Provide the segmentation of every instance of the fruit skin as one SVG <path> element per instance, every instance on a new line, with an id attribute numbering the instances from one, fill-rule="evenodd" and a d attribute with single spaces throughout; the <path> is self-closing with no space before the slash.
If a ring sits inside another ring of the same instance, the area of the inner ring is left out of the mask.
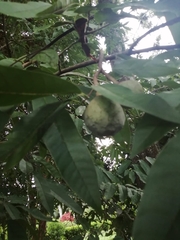
<path id="1" fill-rule="evenodd" d="M 123 110 L 120 104 L 116 103 L 101 95 L 99 95 L 94 98 L 89 104 L 86 109 L 83 116 L 86 125 L 93 135 L 99 137 L 107 136 L 111 136 L 118 132 L 120 130 L 121 130 L 125 122 L 125 115 Z"/>
<path id="2" fill-rule="evenodd" d="M 144 92 L 143 88 L 139 82 L 135 80 L 125 80 L 127 81 L 123 81 L 118 84 L 121 85 L 131 90 L 132 92 L 137 93 L 142 93 Z"/>

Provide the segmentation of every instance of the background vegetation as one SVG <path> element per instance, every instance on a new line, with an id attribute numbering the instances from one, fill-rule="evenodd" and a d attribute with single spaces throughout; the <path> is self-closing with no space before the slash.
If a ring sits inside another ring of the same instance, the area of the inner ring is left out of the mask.
<path id="1" fill-rule="evenodd" d="M 180 192 L 178 187 L 180 182 L 180 134 L 179 130 L 180 118 L 180 87 L 179 83 L 180 61 L 180 4 L 178 0 L 142 0 L 138 1 L 122 0 L 79 1 L 73 0 L 31 2 L 23 1 L 0 1 L 0 166 L 1 176 L 0 199 L 0 211 L 1 239 L 5 239 L 7 234 L 9 240 L 45 239 L 47 221 L 51 221 L 59 204 L 63 207 L 63 212 L 68 208 L 72 210 L 77 224 L 81 224 L 87 239 L 99 239 L 102 234 L 113 235 L 114 239 L 155 240 L 180 239 Z M 82 114 L 89 101 L 95 96 L 95 92 L 121 104 L 126 114 L 126 122 L 122 130 L 108 140 L 105 145 L 90 133 L 84 123 Z M 160 46 L 157 40 L 155 45 L 144 49 L 139 48 L 139 42 L 152 32 L 160 31 L 163 26 L 168 26 L 174 39 L 174 45 Z M 145 34 L 134 40 L 130 47 L 127 43 L 129 30 L 125 24 L 131 18 L 146 29 Z M 133 78 L 141 83 L 145 93 L 137 94 L 113 82 L 129 77 Z M 99 86 L 92 83 L 101 60 L 108 61 L 112 69 L 111 73 L 98 74 Z M 152 16 L 165 17 L 166 23 L 153 27 Z M 142 59 L 142 53 L 151 51 L 154 55 L 148 59 Z M 100 52 L 100 40 L 105 38 L 106 50 Z M 77 25 L 77 19 L 87 19 L 86 29 L 84 24 Z M 76 239 L 81 239 L 85 236 L 78 232 Z M 103 227 L 91 228 L 93 222 Z M 67 31 L 70 33 L 63 37 L 60 35 Z M 57 36 L 59 41 L 53 41 Z"/>

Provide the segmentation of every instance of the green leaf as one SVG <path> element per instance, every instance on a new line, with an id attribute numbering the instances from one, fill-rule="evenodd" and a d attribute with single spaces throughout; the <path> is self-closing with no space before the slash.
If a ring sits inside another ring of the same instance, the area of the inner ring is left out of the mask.
<path id="1" fill-rule="evenodd" d="M 104 172 L 101 167 L 97 166 L 95 167 L 96 169 L 96 171 L 98 179 L 99 186 L 100 186 L 104 183 L 108 183 L 109 182 L 109 178 Z"/>
<path id="2" fill-rule="evenodd" d="M 3 66 L 7 66 L 8 67 L 12 64 L 14 64 L 14 67 L 21 69 L 23 69 L 22 63 L 19 62 L 15 63 L 15 59 L 13 58 L 8 58 L 0 60 L 0 65 Z"/>
<path id="3" fill-rule="evenodd" d="M 19 204 L 23 205 L 27 203 L 27 196 L 19 196 L 15 195 L 11 195 L 7 197 L 6 196 L 6 200 L 12 204 Z"/>
<path id="4" fill-rule="evenodd" d="M 169 104 L 169 102 L 162 98 L 160 94 L 151 95 L 149 94 L 138 94 L 134 93 L 128 89 L 120 85 L 112 84 L 106 84 L 102 86 L 93 86 L 93 90 L 94 89 L 106 97 L 125 106 L 138 109 L 139 110 L 143 111 L 160 118 L 170 122 L 179 123 L 180 123 L 180 113 L 174 108 Z"/>
<path id="5" fill-rule="evenodd" d="M 142 182 L 145 183 L 146 183 L 147 176 L 142 170 L 138 164 L 134 164 L 133 163 L 134 171 Z"/>
<path id="6" fill-rule="evenodd" d="M 146 186 L 144 192 L 138 211 L 137 217 L 135 221 L 133 233 L 133 240 L 149 240 L 180 239 L 180 234 L 173 238 L 167 238 L 168 234 L 175 222 L 180 210 L 180 194 L 178 186 L 180 182 L 180 163 L 179 159 L 180 153 L 180 149 L 179 145 L 180 139 L 180 130 L 174 138 L 169 141 L 158 156 L 156 160 L 149 173 Z"/>
<path id="7" fill-rule="evenodd" d="M 98 211 L 100 210 L 100 198 L 99 194 L 97 177 L 94 165 L 93 164 L 91 155 L 88 151 L 86 146 L 78 132 L 71 118 L 68 113 L 64 110 L 62 113 L 60 119 L 56 120 L 56 124 L 52 125 L 48 131 L 43 138 L 45 144 L 50 152 L 56 163 L 64 179 L 73 191 L 74 191 L 87 203 Z"/>
<path id="8" fill-rule="evenodd" d="M 145 114 L 142 118 L 137 127 L 135 133 L 133 140 L 132 148 L 131 157 L 133 157 L 144 150 L 145 149 L 156 141 L 157 141 L 163 137 L 165 133 L 166 133 L 177 126 L 176 124 L 169 122 L 161 120 L 163 119 L 157 118 L 148 114 Z"/>
<path id="9" fill-rule="evenodd" d="M 124 160 L 121 164 L 119 168 L 118 166 L 117 172 L 119 175 L 123 174 L 125 170 L 129 167 L 132 162 L 133 161 L 128 160 Z"/>
<path id="10" fill-rule="evenodd" d="M 7 212 L 12 220 L 15 220 L 23 218 L 22 217 L 22 216 L 19 210 L 14 206 L 10 203 L 6 202 L 3 203 L 5 204 L 3 204 Z"/>
<path id="11" fill-rule="evenodd" d="M 147 176 L 143 171 L 141 167 L 137 164 L 133 164 L 134 170 L 134 171 L 142 182 L 145 183 L 146 183 Z"/>
<path id="12" fill-rule="evenodd" d="M 155 158 L 147 157 L 146 155 L 146 160 L 152 165 L 153 165 L 156 159 Z"/>
<path id="13" fill-rule="evenodd" d="M 49 192 L 49 188 L 48 187 L 50 186 L 44 186 L 43 182 L 43 178 L 41 177 L 40 179 L 38 175 L 34 175 L 35 182 L 37 191 L 41 202 L 45 209 L 52 215 L 53 215 L 53 209 L 54 205 L 53 198 L 54 200 L 53 196 L 48 193 Z"/>
<path id="14" fill-rule="evenodd" d="M 97 22 L 102 23 L 102 22 L 115 23 L 119 21 L 120 17 L 120 15 L 115 13 L 116 12 L 113 12 L 111 8 L 106 8 L 102 9 L 96 13 L 95 13 L 94 17 Z"/>
<path id="15" fill-rule="evenodd" d="M 71 198 L 70 198 L 68 194 L 69 194 L 69 190 L 65 189 L 66 188 L 62 185 L 54 183 L 51 183 L 49 184 L 50 188 L 50 194 L 56 199 L 60 202 L 65 204 L 65 205 L 69 207 L 75 212 L 79 214 L 82 214 L 83 212 L 82 208 Z M 71 196 L 73 195 L 71 192 Z"/>
<path id="16" fill-rule="evenodd" d="M 66 10 L 67 10 L 72 7 L 77 5 L 78 6 L 79 4 L 74 2 L 73 0 L 63 0 L 59 1 L 56 1 L 47 9 L 39 13 L 38 16 L 41 17 L 54 14 L 61 14 Z"/>
<path id="17" fill-rule="evenodd" d="M 141 78 L 156 78 L 161 76 L 165 76 L 175 74 L 180 72 L 179 66 L 180 66 L 179 62 L 170 61 L 166 62 L 163 60 L 160 61 L 158 58 L 148 59 L 144 59 L 130 58 L 128 57 L 127 59 L 123 60 L 123 59 L 115 61 L 114 65 L 113 66 L 113 72 L 114 72 L 120 75 L 124 75 L 128 76 L 135 75 L 139 76 Z"/>
<path id="18" fill-rule="evenodd" d="M 126 200 L 127 196 L 127 190 L 125 186 L 123 185 L 117 184 L 118 189 L 119 193 L 119 200 L 123 202 Z"/>
<path id="19" fill-rule="evenodd" d="M 12 106 L 8 106 L 6 107 L 0 107 L 0 131 L 2 131 L 5 125 L 6 123 L 7 125 L 7 123 L 10 118 L 10 117 L 14 110 L 14 107 Z"/>
<path id="20" fill-rule="evenodd" d="M 42 137 L 47 129 L 48 129 L 55 119 L 64 105 L 59 106 L 59 102 L 47 105 L 35 111 L 27 116 L 21 118 L 21 120 L 17 123 L 12 132 L 8 137 L 8 141 L 7 142 L 3 142 L 0 146 L 0 158 L 2 162 L 7 161 L 6 168 L 10 168 L 16 165 L 24 156 Z"/>
<path id="21" fill-rule="evenodd" d="M 32 208 L 30 209 L 26 207 L 22 206 L 19 207 L 21 208 L 25 211 L 29 213 L 28 214 L 32 215 L 34 218 L 42 221 L 50 221 L 53 220 L 49 217 L 48 217 L 42 213 L 39 209 L 35 208 Z"/>
<path id="22" fill-rule="evenodd" d="M 0 82 L 0 106 L 9 105 L 20 103 L 37 98 L 50 95 L 56 93 L 60 95 L 80 93 L 79 88 L 73 84 L 59 77 L 50 74 L 39 72 L 26 70 L 16 69 L 16 68 L 0 66 L 0 73 L 1 77 Z"/>
<path id="23" fill-rule="evenodd" d="M 162 83 L 163 86 L 167 86 L 169 88 L 174 88 L 172 89 L 180 88 L 180 84 L 172 80 L 168 80 Z"/>
<path id="24" fill-rule="evenodd" d="M 29 2 L 25 4 L 24 3 L 8 2 L 0 1 L 0 13 L 10 16 L 18 18 L 35 18 L 37 14 L 43 11 L 51 6 L 49 3 L 41 2 Z"/>
<path id="25" fill-rule="evenodd" d="M 77 13 L 86 13 L 84 14 L 91 12 L 89 11 L 93 11 L 95 8 L 96 7 L 89 5 L 85 5 L 87 6 L 81 6 L 74 11 Z"/>
<path id="26" fill-rule="evenodd" d="M 120 144 L 124 144 L 125 141 L 127 144 L 127 148 L 129 147 L 130 143 L 131 133 L 129 125 L 127 119 L 122 129 L 117 133 L 116 133 L 113 137 L 116 142 Z"/>
<path id="27" fill-rule="evenodd" d="M 114 195 L 116 191 L 116 186 L 113 184 L 109 182 L 110 183 L 106 183 L 104 187 L 105 192 L 104 195 L 105 200 L 107 200 L 111 199 Z"/>
<path id="28" fill-rule="evenodd" d="M 53 49 L 47 49 L 43 51 L 38 54 L 34 57 L 33 56 L 33 60 L 36 60 L 43 63 L 48 63 L 50 67 L 55 68 L 57 68 L 58 56 L 57 52 Z"/>
<path id="29" fill-rule="evenodd" d="M 141 167 L 144 171 L 146 175 L 148 175 L 150 170 L 150 166 L 144 161 L 146 160 L 139 160 L 139 163 Z"/>
<path id="30" fill-rule="evenodd" d="M 23 173 L 28 174 L 32 172 L 33 171 L 33 167 L 31 163 L 28 162 L 23 159 L 19 162 L 19 168 Z"/>
<path id="31" fill-rule="evenodd" d="M 82 210 L 78 204 L 69 196 L 69 190 L 67 189 L 62 185 L 43 178 L 43 177 L 38 174 L 35 174 L 36 187 L 37 187 L 39 195 L 40 195 L 41 201 L 43 201 L 47 207 L 46 209 L 49 208 L 48 206 L 50 206 L 50 209 L 53 211 L 53 201 L 49 202 L 48 195 L 50 195 L 54 198 L 55 198 L 62 203 L 69 207 L 74 211 L 80 214 L 82 214 Z M 51 208 L 52 206 L 52 210 Z"/>
<path id="32" fill-rule="evenodd" d="M 180 113 L 179 105 L 180 107 L 180 88 L 176 89 L 173 89 L 175 90 L 165 92 L 159 93 L 159 96 L 166 101 L 174 108 L 176 108 Z"/>
<path id="33" fill-rule="evenodd" d="M 129 171 L 129 177 L 132 183 L 134 184 L 135 182 L 136 177 L 134 171 L 130 170 L 132 171 Z"/>

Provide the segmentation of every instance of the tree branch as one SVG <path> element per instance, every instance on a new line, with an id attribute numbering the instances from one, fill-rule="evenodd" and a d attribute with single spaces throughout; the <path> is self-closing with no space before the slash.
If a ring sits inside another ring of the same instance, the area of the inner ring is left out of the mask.
<path id="1" fill-rule="evenodd" d="M 178 22 L 180 22 L 180 17 L 177 17 L 164 23 L 159 25 L 160 26 L 157 26 L 151 29 L 144 34 L 135 41 L 131 46 L 129 50 L 130 53 L 138 43 L 144 38 L 151 33 L 158 30 L 158 29 L 163 28 L 163 27 L 172 25 Z"/>
<path id="2" fill-rule="evenodd" d="M 169 50 L 180 49 L 180 44 L 176 44 L 178 45 L 170 45 L 158 46 L 147 48 L 131 51 L 127 50 L 123 52 L 118 53 L 104 57 L 104 58 L 107 62 L 109 60 L 113 60 L 115 59 L 119 56 L 124 55 L 130 56 L 136 54 L 138 54 L 146 52 L 161 50 Z M 97 61 L 93 60 L 91 60 L 74 65 L 67 68 L 62 69 L 62 70 L 55 73 L 55 75 L 59 75 L 58 76 L 64 73 L 70 72 L 77 69 L 89 66 L 93 64 L 97 64 L 98 61 L 99 63 L 99 58 L 97 58 Z"/>

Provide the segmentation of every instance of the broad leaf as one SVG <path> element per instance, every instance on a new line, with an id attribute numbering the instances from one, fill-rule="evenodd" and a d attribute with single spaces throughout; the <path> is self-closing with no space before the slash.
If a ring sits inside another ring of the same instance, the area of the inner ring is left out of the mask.
<path id="1" fill-rule="evenodd" d="M 53 220 L 49 217 L 48 217 L 42 213 L 39 209 L 35 208 L 32 208 L 30 209 L 26 207 L 22 206 L 20 206 L 20 208 L 27 212 L 28 212 L 28 214 L 32 215 L 34 218 L 42 221 L 50 221 Z"/>
<path id="2" fill-rule="evenodd" d="M 168 234 L 175 222 L 180 210 L 180 193 L 178 187 L 180 180 L 180 160 L 179 162 L 180 150 L 179 144 L 180 140 L 180 130 L 175 137 L 169 141 L 169 142 L 160 153 L 150 171 L 142 200 L 139 207 L 137 217 L 135 221 L 133 235 L 135 240 L 150 240 L 179 239 L 180 237 L 179 233 L 173 238 L 167 238 Z"/>
<path id="3" fill-rule="evenodd" d="M 7 123 L 10 117 L 14 110 L 14 107 L 12 106 L 9 106 L 5 107 L 0 107 L 0 131 L 3 130 L 4 127 Z"/>
<path id="4" fill-rule="evenodd" d="M 112 199 L 112 198 L 114 195 L 116 191 L 116 186 L 113 184 L 109 182 L 105 184 L 104 185 L 104 192 L 105 190 L 104 196 L 105 200 L 109 200 Z"/>
<path id="5" fill-rule="evenodd" d="M 37 17 L 36 15 L 41 12 L 43 11 L 51 6 L 49 3 L 41 2 L 29 2 L 25 4 L 24 3 L 8 2 L 0 1 L 0 13 L 10 16 L 18 18 L 32 18 Z"/>
<path id="6" fill-rule="evenodd" d="M 31 163 L 27 161 L 26 162 L 23 158 L 19 163 L 19 168 L 23 173 L 28 174 L 32 172 L 33 171 L 33 167 Z"/>
<path id="7" fill-rule="evenodd" d="M 180 123 L 180 113 L 173 108 L 169 103 L 169 102 L 162 98 L 160 94 L 153 95 L 149 94 L 138 94 L 134 93 L 128 89 L 120 85 L 112 84 L 105 84 L 107 85 L 99 86 L 93 86 L 93 88 L 106 97 L 125 106 L 135 108 L 139 110 L 143 111 L 160 118 L 170 122 L 179 123 Z M 169 95 L 173 96 L 170 91 Z"/>
<path id="8" fill-rule="evenodd" d="M 48 186 L 44 186 L 42 181 L 43 179 L 44 178 L 39 178 L 38 175 L 36 175 L 34 176 L 37 192 L 42 204 L 47 211 L 48 212 L 52 215 L 51 216 L 53 215 L 53 210 L 54 204 L 53 200 L 54 198 L 49 193 L 48 194 L 49 190 Z"/>
<path id="9" fill-rule="evenodd" d="M 38 54 L 34 57 L 33 56 L 33 60 L 36 60 L 40 62 L 47 63 L 48 63 L 50 67 L 55 68 L 58 61 L 58 56 L 57 52 L 53 49 L 47 49 L 43 51 Z"/>
<path id="10" fill-rule="evenodd" d="M 42 137 L 47 129 L 48 129 L 59 113 L 63 106 L 59 106 L 59 101 L 58 103 L 50 104 L 38 109 L 32 113 L 27 116 L 21 118 L 21 119 L 16 125 L 13 130 L 13 131 L 8 137 L 8 141 L 6 142 L 1 143 L 0 148 L 0 158 L 1 162 L 3 162 L 7 161 L 6 168 L 10 168 L 16 165 L 24 156 Z"/>
<path id="11" fill-rule="evenodd" d="M 1 77 L 0 82 L 0 106 L 9 105 L 20 103 L 37 98 L 50 95 L 56 93 L 60 95 L 80 93 L 79 88 L 73 84 L 59 77 L 49 74 L 40 72 L 25 70 L 9 67 L 0 66 L 0 73 Z"/>
<path id="12" fill-rule="evenodd" d="M 142 77 L 149 78 L 156 78 L 161 76 L 165 76 L 175 74 L 180 72 L 179 66 L 179 62 L 177 60 L 176 62 L 170 61 L 166 62 L 162 60 L 162 61 L 157 60 L 156 58 L 150 59 L 127 58 L 126 60 L 122 60 L 122 59 L 115 61 L 114 65 L 113 66 L 113 71 L 118 74 L 127 76 L 136 75 L 142 78 Z"/>
<path id="13" fill-rule="evenodd" d="M 52 125 L 48 131 L 43 138 L 45 143 L 56 163 L 64 179 L 73 191 L 74 191 L 87 203 L 98 211 L 100 210 L 100 200 L 98 184 L 95 168 L 93 164 L 91 155 L 88 151 L 86 146 L 79 134 L 71 118 L 68 113 L 64 110 L 58 120 L 56 120 L 56 124 Z"/>
<path id="14" fill-rule="evenodd" d="M 35 174 L 36 187 L 37 187 L 39 195 L 45 204 L 43 204 L 48 206 L 52 204 L 53 202 L 53 200 L 51 204 L 48 200 L 47 196 L 50 195 L 54 198 L 55 198 L 62 203 L 69 207 L 74 211 L 80 214 L 82 214 L 82 210 L 78 204 L 69 196 L 69 190 L 66 190 L 64 186 L 58 183 L 42 178 L 43 177 L 38 174 Z"/>
<path id="15" fill-rule="evenodd" d="M 10 203 L 6 202 L 3 203 L 5 204 L 3 204 L 7 212 L 12 220 L 15 220 L 23 218 L 22 217 L 22 216 L 20 212 L 15 206 Z"/>
<path id="16" fill-rule="evenodd" d="M 125 170 L 129 167 L 132 162 L 133 161 L 127 160 L 125 159 L 118 168 L 117 171 L 118 174 L 121 175 L 123 174 Z"/>
<path id="17" fill-rule="evenodd" d="M 131 157 L 133 157 L 144 150 L 145 149 L 156 141 L 157 141 L 162 137 L 169 131 L 177 126 L 175 123 L 168 122 L 156 117 L 152 116 L 148 114 L 145 114 L 142 118 L 137 127 L 135 133 L 133 140 L 132 148 Z"/>
<path id="18" fill-rule="evenodd" d="M 42 17 L 48 15 L 57 14 L 61 14 L 66 10 L 69 8 L 71 8 L 76 5 L 76 6 L 80 4 L 76 3 L 72 0 L 62 0 L 60 1 L 56 1 L 47 9 L 38 14 L 39 17 Z"/>
<path id="19" fill-rule="evenodd" d="M 122 129 L 117 133 L 116 133 L 113 137 L 116 142 L 120 144 L 124 144 L 125 141 L 127 144 L 127 148 L 129 147 L 130 143 L 131 133 L 129 125 L 127 119 Z"/>
<path id="20" fill-rule="evenodd" d="M 145 183 L 146 183 L 147 175 L 146 175 L 138 164 L 134 164 L 133 163 L 134 171 L 142 182 Z"/>

